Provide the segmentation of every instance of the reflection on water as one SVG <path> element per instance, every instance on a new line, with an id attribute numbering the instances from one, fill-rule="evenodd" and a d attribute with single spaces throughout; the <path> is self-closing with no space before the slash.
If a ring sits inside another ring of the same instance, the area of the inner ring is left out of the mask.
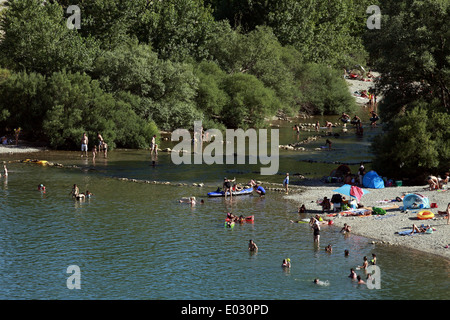
<path id="1" fill-rule="evenodd" d="M 281 194 L 269 193 L 266 197 L 252 196 L 235 197 L 232 201 L 205 197 L 211 186 L 220 185 L 224 175 L 234 176 L 243 182 L 256 176 L 253 166 L 174 166 L 168 154 L 160 154 L 154 167 L 148 152 L 131 150 L 109 152 L 108 159 L 80 159 L 78 152 L 44 153 L 46 160 L 81 166 L 83 170 L 45 167 L 32 164 L 9 164 L 10 176 L 0 184 L 0 289 L 0 298 L 7 299 L 267 299 L 448 299 L 449 263 L 441 258 L 398 248 L 371 245 L 367 239 L 355 235 L 343 236 L 335 226 L 323 226 L 319 245 L 314 243 L 312 232 L 307 223 L 289 223 L 298 217 L 296 204 L 283 199 Z M 349 279 L 350 269 L 360 265 L 363 257 L 376 253 L 381 271 L 381 290 L 370 289 Z M 280 172 L 327 171 L 326 165 L 299 161 L 312 154 L 284 154 Z M 68 265 L 79 265 L 81 272 L 81 290 L 69 290 L 66 285 Z M 232 229 L 224 227 L 226 212 L 247 216 L 255 215 L 255 223 L 236 224 Z M 189 186 L 157 185 L 116 180 L 110 177 L 125 177 L 146 180 L 189 182 Z M 75 182 L 81 191 L 88 190 L 95 195 L 83 202 L 74 201 L 69 194 Z M 189 195 L 206 201 L 193 207 L 177 201 Z M 247 247 L 250 238 L 260 247 L 257 253 L 249 253 Z M 290 258 L 292 266 L 288 271 L 280 267 L 284 258 Z M 209 188 L 191 187 L 191 182 L 208 182 Z M 328 286 L 313 285 L 314 278 L 327 282 Z M 40 182 L 46 186 L 46 193 L 36 191 Z M 284 175 L 266 178 L 281 183 Z M 347 141 L 343 138 L 336 148 L 345 148 Z M 332 254 L 323 250 L 328 244 L 332 244 Z"/>

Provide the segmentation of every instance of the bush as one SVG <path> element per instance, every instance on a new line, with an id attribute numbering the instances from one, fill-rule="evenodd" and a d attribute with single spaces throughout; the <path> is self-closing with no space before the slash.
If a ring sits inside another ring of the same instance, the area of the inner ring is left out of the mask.
<path id="1" fill-rule="evenodd" d="M 373 165 L 375 170 L 379 171 L 382 175 L 401 179 L 405 177 L 419 183 L 424 183 L 426 176 L 432 173 L 436 175 L 449 170 L 450 156 L 450 148 L 448 144 L 450 137 L 450 115 L 442 111 L 437 111 L 436 100 L 433 107 L 422 101 L 413 104 L 410 110 L 403 115 L 398 117 L 390 124 L 389 129 L 385 134 L 378 136 L 372 145 L 375 156 Z"/>
<path id="2" fill-rule="evenodd" d="M 353 112 L 356 108 L 356 104 L 350 93 L 345 80 L 341 77 L 340 72 L 324 65 L 316 64 L 307 64 L 300 67 L 297 73 L 297 77 L 300 83 L 300 91 L 302 92 L 301 103 L 300 103 L 303 110 L 309 113 L 333 115 L 331 114 L 340 114 L 343 112 Z"/>

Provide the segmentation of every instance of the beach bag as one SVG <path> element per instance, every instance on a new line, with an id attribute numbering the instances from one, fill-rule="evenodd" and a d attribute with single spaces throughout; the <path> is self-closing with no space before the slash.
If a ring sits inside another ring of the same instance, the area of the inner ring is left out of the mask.
<path id="1" fill-rule="evenodd" d="M 386 211 L 382 208 L 377 207 L 373 207 L 372 210 L 374 215 L 385 215 L 386 213 Z"/>

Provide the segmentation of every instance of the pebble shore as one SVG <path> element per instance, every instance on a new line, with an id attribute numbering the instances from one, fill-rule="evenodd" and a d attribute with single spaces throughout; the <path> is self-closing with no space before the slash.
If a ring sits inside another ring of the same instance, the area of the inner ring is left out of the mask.
<path id="1" fill-rule="evenodd" d="M 397 245 L 441 256 L 450 260 L 450 226 L 445 215 L 437 215 L 438 211 L 445 211 L 450 200 L 450 190 L 442 191 L 428 191 L 427 185 L 421 186 L 406 186 L 377 189 L 367 189 L 370 193 L 364 195 L 359 202 L 366 207 L 387 207 L 385 215 L 327 217 L 327 214 L 322 214 L 321 207 L 315 202 L 326 196 L 330 199 L 339 186 L 321 186 L 306 186 L 303 192 L 293 192 L 283 198 L 295 201 L 299 206 L 305 204 L 308 217 L 318 213 L 325 219 L 331 219 L 336 227 L 340 228 L 346 223 L 351 226 L 352 233 L 368 238 L 370 242 L 387 245 Z M 422 220 L 417 219 L 417 210 L 402 211 L 403 202 L 383 202 L 386 200 L 390 201 L 411 193 L 417 193 L 427 197 L 431 203 L 436 203 L 439 207 L 427 209 L 435 214 L 434 219 Z M 412 229 L 413 224 L 419 226 L 423 224 L 429 225 L 437 230 L 430 234 L 399 235 L 397 232 Z"/>

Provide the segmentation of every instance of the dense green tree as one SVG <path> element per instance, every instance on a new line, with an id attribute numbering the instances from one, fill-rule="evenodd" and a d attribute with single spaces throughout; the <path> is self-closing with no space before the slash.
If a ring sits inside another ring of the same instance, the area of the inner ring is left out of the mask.
<path id="1" fill-rule="evenodd" d="M 9 70 L 2 73 L 6 75 L 0 83 L 0 109 L 4 119 L 2 129 L 6 127 L 13 128 L 21 127 L 26 132 L 32 132 L 39 137 L 43 134 L 41 122 L 47 110 L 47 106 L 44 101 L 44 95 L 46 84 L 45 77 L 36 73 L 29 73 L 22 72 L 10 74 Z"/>
<path id="2" fill-rule="evenodd" d="M 430 110 L 429 103 L 421 101 L 413 104 L 403 116 L 395 118 L 391 124 L 391 130 L 382 135 L 378 136 L 373 144 L 375 155 L 374 168 L 380 171 L 384 175 L 401 179 L 406 177 L 414 182 L 424 183 L 427 175 L 432 174 L 441 174 L 449 170 L 450 148 L 448 142 L 450 138 L 450 115 L 446 112 Z M 440 103 L 437 100 L 433 104 L 434 107 Z"/>
<path id="3" fill-rule="evenodd" d="M 384 96 L 379 107 L 381 118 L 388 124 L 384 133 L 373 145 L 376 158 L 374 164 L 382 172 L 396 176 L 401 174 L 405 177 L 423 179 L 426 174 L 449 170 L 450 156 L 448 149 L 450 101 L 449 89 L 450 79 L 450 30 L 448 22 L 450 15 L 450 2 L 443 0 L 405 0 L 400 2 L 380 1 L 382 9 L 381 30 L 368 30 L 365 39 L 374 67 L 383 74 L 375 89 Z"/>
<path id="4" fill-rule="evenodd" d="M 116 99 L 110 94 L 103 91 L 97 81 L 84 74 L 60 72 L 53 74 L 47 81 L 46 96 L 48 100 L 47 104 L 51 106 L 47 112 L 43 121 L 43 126 L 50 143 L 54 147 L 73 147 L 78 145 L 83 132 L 87 132 L 91 138 L 96 136 L 97 132 L 101 132 L 103 137 L 110 147 L 123 146 L 138 148 L 148 147 L 152 134 L 156 133 L 156 126 L 150 122 L 138 117 L 127 101 Z"/>
<path id="5" fill-rule="evenodd" d="M 150 45 L 140 44 L 132 41 L 122 45 L 111 51 L 107 51 L 96 62 L 93 73 L 93 77 L 99 80 L 105 90 L 112 93 L 124 91 L 128 92 L 141 98 L 139 106 L 135 111 L 142 117 L 148 120 L 153 119 L 163 130 L 172 130 L 182 126 L 190 125 L 197 117 L 199 121 L 203 117 L 196 108 L 195 99 L 198 81 L 194 75 L 192 65 L 184 63 L 159 59 L 157 54 L 151 50 Z"/>
<path id="6" fill-rule="evenodd" d="M 218 20 L 227 20 L 235 28 L 240 28 L 246 33 L 264 25 L 271 27 L 282 45 L 291 45 L 300 51 L 305 62 L 325 63 L 340 68 L 358 63 L 364 63 L 365 51 L 360 37 L 366 26 L 367 15 L 364 10 L 374 2 L 367 0 L 350 0 L 328 1 L 307 0 L 303 1 L 291 0 L 260 0 L 254 1 L 246 0 L 242 1 L 226 0 L 210 0 L 215 16 Z"/>
<path id="7" fill-rule="evenodd" d="M 161 59 L 169 59 L 173 61 L 183 61 L 192 57 L 197 60 L 205 58 L 207 54 L 205 46 L 209 39 L 215 24 L 211 9 L 205 5 L 203 0 L 166 0 L 162 1 L 147 1 L 144 10 L 139 13 L 133 28 L 133 34 L 138 38 L 140 42 L 151 44 Z"/>
<path id="8" fill-rule="evenodd" d="M 262 82 L 258 80 L 255 76 L 249 74 L 239 73 L 235 73 L 225 78 L 223 85 L 223 90 L 230 96 L 230 101 L 224 109 L 222 113 L 222 122 L 229 128 L 237 128 L 262 127 L 264 118 L 275 113 L 281 106 L 280 102 L 273 90 L 264 86 Z"/>
<path id="9" fill-rule="evenodd" d="M 339 114 L 343 112 L 354 112 L 356 107 L 354 99 L 349 93 L 348 87 L 344 79 L 340 76 L 340 72 L 332 68 L 319 64 L 304 64 L 298 71 L 298 76 L 300 84 L 299 88 L 302 93 L 301 102 L 301 109 L 307 113 L 324 114 L 330 115 L 335 114 Z"/>
<path id="10" fill-rule="evenodd" d="M 111 94 L 104 92 L 97 81 L 93 80 L 86 74 L 63 72 L 54 73 L 46 77 L 36 73 L 14 72 L 6 79 L 0 82 L 0 113 L 7 116 L 0 120 L 3 128 L 7 127 L 11 128 L 20 127 L 26 132 L 30 139 L 46 141 L 54 148 L 71 148 L 78 147 L 80 138 L 85 131 L 91 138 L 95 137 L 97 132 L 101 132 L 110 147 L 121 146 L 140 148 L 148 146 L 152 135 L 157 133 L 157 127 L 152 121 L 148 121 L 136 115 L 129 100 L 115 97 Z"/>
<path id="11" fill-rule="evenodd" d="M 199 81 L 196 99 L 196 103 L 199 109 L 210 118 L 219 118 L 224 109 L 229 102 L 229 95 L 222 89 L 222 84 L 227 75 L 217 64 L 213 62 L 203 61 L 196 66 L 194 72 Z"/>
<path id="12" fill-rule="evenodd" d="M 64 69 L 74 71 L 86 71 L 90 69 L 98 51 L 97 43 L 89 38 L 82 38 L 75 29 L 71 30 L 67 28 L 65 16 L 61 7 L 58 3 L 42 5 L 40 1 L 32 0 L 22 0 L 18 1 L 9 1 L 7 9 L 3 10 L 0 22 L 0 27 L 4 32 L 0 45 L 0 58 L 2 64 L 12 70 L 19 71 L 23 70 L 36 72 L 46 75 Z"/>
<path id="13" fill-rule="evenodd" d="M 380 109 L 386 119 L 394 119 L 397 114 L 404 112 L 406 107 L 416 100 L 423 99 L 430 102 L 437 98 L 446 109 L 450 112 L 450 28 L 448 22 L 450 18 L 450 2 L 446 1 L 426 0 L 422 1 L 412 0 L 406 0 L 401 2 L 380 1 L 384 11 L 382 11 L 381 29 L 367 30 L 365 41 L 370 52 L 373 65 L 383 75 L 377 85 L 377 89 L 384 97 Z"/>

